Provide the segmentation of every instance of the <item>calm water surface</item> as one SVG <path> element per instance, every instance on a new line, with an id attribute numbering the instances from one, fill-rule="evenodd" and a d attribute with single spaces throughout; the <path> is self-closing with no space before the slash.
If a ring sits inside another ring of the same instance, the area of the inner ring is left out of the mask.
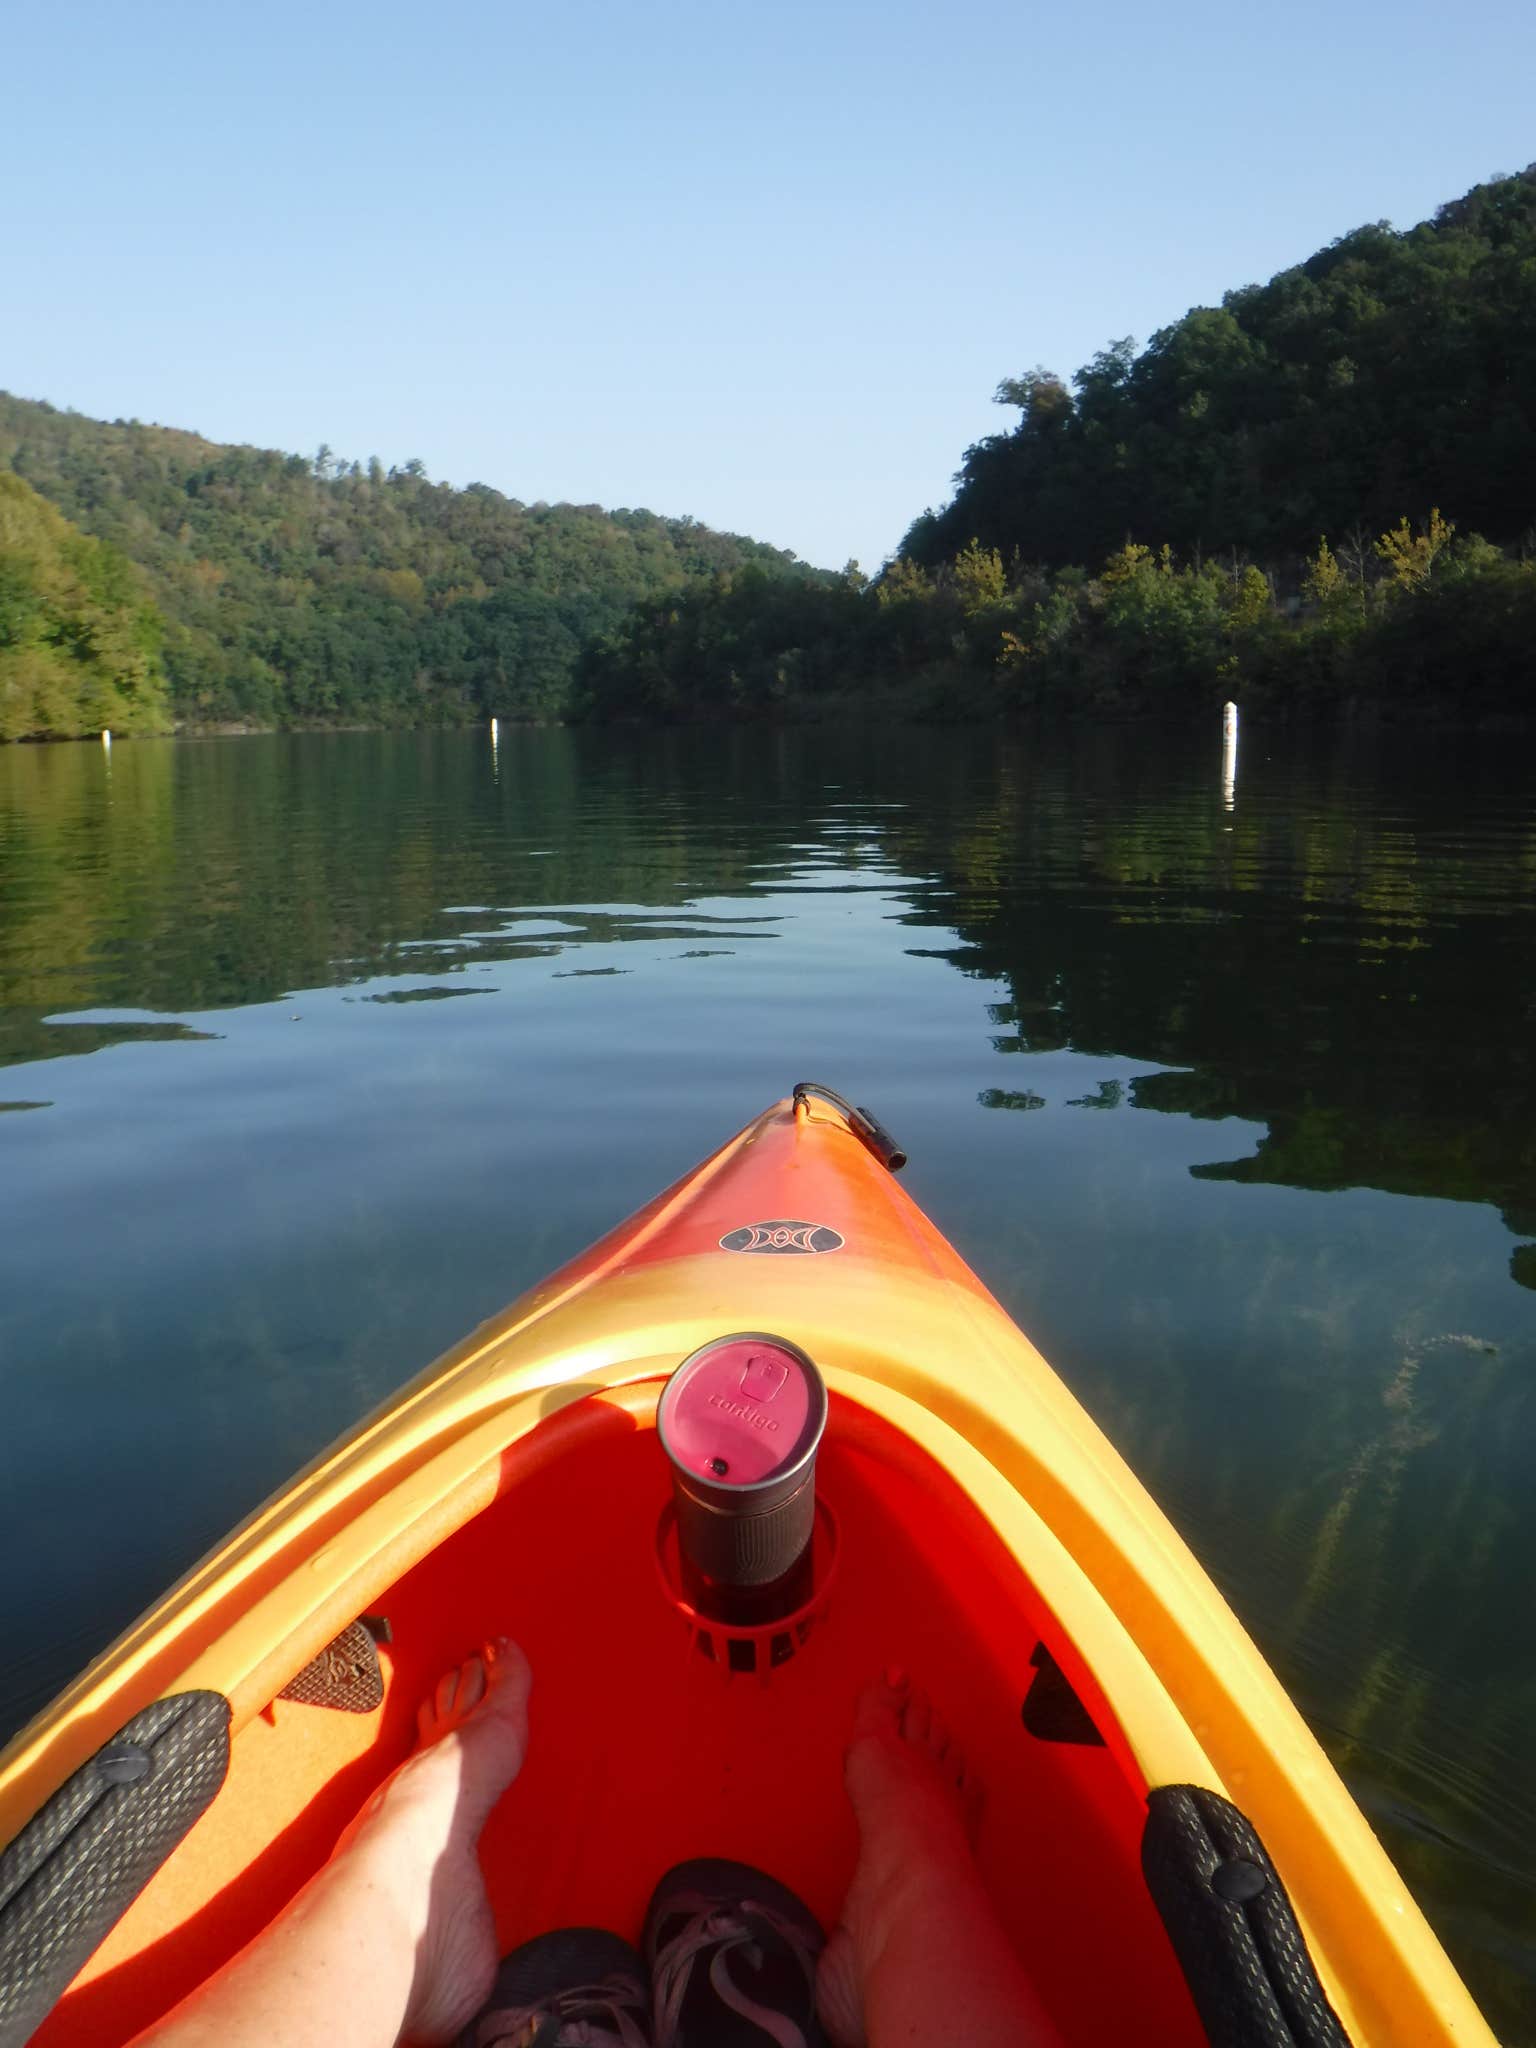
<path id="1" fill-rule="evenodd" d="M 911 1150 L 910 1189 L 1017 1314 L 1183 1529 L 1304 1708 L 1507 2039 L 1536 2036 L 1536 829 L 1531 759 L 1507 742 L 1309 743 L 1248 732 L 1230 799 L 1218 750 L 1124 734 L 1015 744 L 980 734 L 568 735 L 352 735 L 0 750 L 0 1458 L 0 1727 L 17 1725 L 246 1509 L 401 1380 L 808 1073 L 869 1101 Z"/>

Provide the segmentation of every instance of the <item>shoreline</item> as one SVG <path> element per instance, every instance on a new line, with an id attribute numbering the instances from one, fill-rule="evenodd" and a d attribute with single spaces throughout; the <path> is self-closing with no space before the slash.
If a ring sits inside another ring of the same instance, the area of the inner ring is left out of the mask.
<path id="1" fill-rule="evenodd" d="M 875 722 L 920 731 L 943 727 L 1007 732 L 1101 728 L 1196 732 L 1219 723 L 1220 706 L 1166 713 L 1103 707 L 990 711 L 971 716 L 900 713 L 887 701 L 873 697 L 781 708 L 779 716 L 695 716 L 682 718 L 518 719 L 497 715 L 500 731 L 718 732 L 859 729 Z M 1536 713 L 1501 708 L 1474 715 L 1452 705 L 1339 704 L 1309 707 L 1249 706 L 1237 700 L 1243 727 L 1285 731 L 1414 732 L 1498 736 L 1536 736 Z M 490 717 L 473 721 L 408 725 L 357 721 L 260 725 L 248 722 L 183 723 L 161 732 L 111 731 L 111 745 L 160 740 L 199 742 L 263 737 L 359 734 L 485 733 Z M 99 731 L 79 734 L 37 734 L 0 740 L 0 749 L 102 744 Z"/>

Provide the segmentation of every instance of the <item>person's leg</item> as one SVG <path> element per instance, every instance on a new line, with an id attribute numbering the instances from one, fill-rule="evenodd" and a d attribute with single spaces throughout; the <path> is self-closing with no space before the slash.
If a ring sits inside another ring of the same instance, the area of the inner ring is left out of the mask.
<path id="1" fill-rule="evenodd" d="M 837 2048 L 894 2048 L 962 2041 L 970 2048 L 1055 2048 L 1058 2037 L 992 1908 L 973 1858 L 970 1840 L 978 1804 L 976 1788 L 927 1698 L 893 1674 L 867 1689 L 859 1703 L 844 1773 L 861 1834 L 858 1864 L 839 1924 L 822 1958 L 818 1988 L 819 2015 Z"/>
<path id="2" fill-rule="evenodd" d="M 402 2039 L 432 2047 L 451 2041 L 481 2007 L 496 1976 L 498 1957 L 491 1911 L 476 1856 L 476 1840 L 495 1803 L 520 1770 L 526 1749 L 530 1670 L 521 1649 L 503 1639 L 443 1677 L 418 1714 L 421 1745 L 374 1796 L 330 1860 L 268 1929 L 137 2042 L 136 2048 L 391 2048 Z"/>

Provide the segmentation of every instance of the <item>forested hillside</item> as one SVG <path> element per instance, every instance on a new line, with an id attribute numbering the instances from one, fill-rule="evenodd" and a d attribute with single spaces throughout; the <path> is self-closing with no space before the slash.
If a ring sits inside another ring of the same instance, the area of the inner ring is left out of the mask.
<path id="1" fill-rule="evenodd" d="M 1536 165 L 1521 174 L 1482 185 L 1403 234 L 1382 223 L 1358 229 L 1266 284 L 1240 288 L 1157 333 L 1138 355 L 1130 339 L 1111 344 L 1067 383 L 1044 368 L 1003 380 L 997 401 L 1022 410 L 1015 430 L 982 440 L 966 453 L 952 503 L 915 521 L 902 552 L 932 569 L 972 541 L 1044 566 L 1095 565 L 1130 538 L 1210 553 L 1235 550 L 1266 560 L 1312 552 L 1320 537 L 1374 536 L 1405 515 L 1420 521 L 1436 504 L 1463 528 L 1510 547 L 1536 527 Z"/>
<path id="2" fill-rule="evenodd" d="M 869 586 L 849 575 L 791 588 L 740 571 L 631 610 L 583 659 L 581 700 L 594 716 L 782 718 L 877 708 L 883 716 L 956 719 L 1038 712 L 1192 716 L 1232 698 L 1270 713 L 1356 711 L 1506 721 L 1536 715 L 1536 169 L 1478 188 L 1405 235 L 1380 225 L 1349 235 L 1296 269 L 1187 315 L 1137 354 L 1129 340 L 1110 347 L 1068 385 L 1043 369 L 1003 382 L 998 399 L 1023 408 L 1019 427 L 968 450 L 951 505 L 914 523 L 898 558 Z"/>
<path id="3" fill-rule="evenodd" d="M 813 571 L 776 549 L 647 512 L 521 503 L 486 487 L 434 485 L 414 461 L 398 468 L 219 445 L 170 428 L 98 421 L 0 394 L 0 464 L 138 569 L 163 619 L 163 659 L 176 718 L 195 722 L 423 724 L 486 716 L 648 718 L 835 716 L 876 706 L 884 716 L 971 717 L 1040 709 L 1183 714 L 1230 696 L 1280 710 L 1349 707 L 1505 718 L 1536 712 L 1536 167 L 1477 188 L 1407 233 L 1367 226 L 1272 280 L 1192 311 L 1137 351 L 1121 341 L 1066 382 L 1044 369 L 1004 380 L 997 397 L 1022 411 L 1018 426 L 967 451 L 952 503 L 915 521 L 898 558 L 874 583 Z M 11 627 L 11 697 L 0 732 L 28 731 L 88 686 L 57 575 L 24 565 L 6 587 L 50 588 L 54 605 Z M 32 538 L 95 590 L 107 577 L 144 663 L 113 725 L 158 718 L 150 617 L 114 560 Z"/>
<path id="4" fill-rule="evenodd" d="M 121 732 L 161 731 L 170 727 L 165 678 L 158 654 L 161 626 L 138 573 L 118 550 L 77 530 L 20 478 L 0 470 L 0 740 L 100 732 L 104 727 Z"/>
<path id="5" fill-rule="evenodd" d="M 420 464 L 343 463 L 324 448 L 314 458 L 212 443 L 190 433 L 133 422 L 108 424 L 0 393 L 0 473 L 9 468 L 78 525 L 139 565 L 164 621 L 163 658 L 177 718 L 193 721 L 421 723 L 499 715 L 540 718 L 562 714 L 578 652 L 590 636 L 614 625 L 636 599 L 684 588 L 692 579 L 752 562 L 770 576 L 811 576 L 790 554 L 682 519 L 580 506 L 519 503 L 479 483 L 458 490 L 429 481 Z"/>

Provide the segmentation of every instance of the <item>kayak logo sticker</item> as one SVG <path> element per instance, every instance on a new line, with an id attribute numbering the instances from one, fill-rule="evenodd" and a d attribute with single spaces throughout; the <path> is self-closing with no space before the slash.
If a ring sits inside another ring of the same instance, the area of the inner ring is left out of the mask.
<path id="1" fill-rule="evenodd" d="M 831 1227 L 801 1220 L 773 1219 L 735 1228 L 719 1239 L 720 1249 L 731 1252 L 770 1254 L 812 1254 L 833 1252 L 842 1248 L 845 1241 L 842 1235 Z"/>

